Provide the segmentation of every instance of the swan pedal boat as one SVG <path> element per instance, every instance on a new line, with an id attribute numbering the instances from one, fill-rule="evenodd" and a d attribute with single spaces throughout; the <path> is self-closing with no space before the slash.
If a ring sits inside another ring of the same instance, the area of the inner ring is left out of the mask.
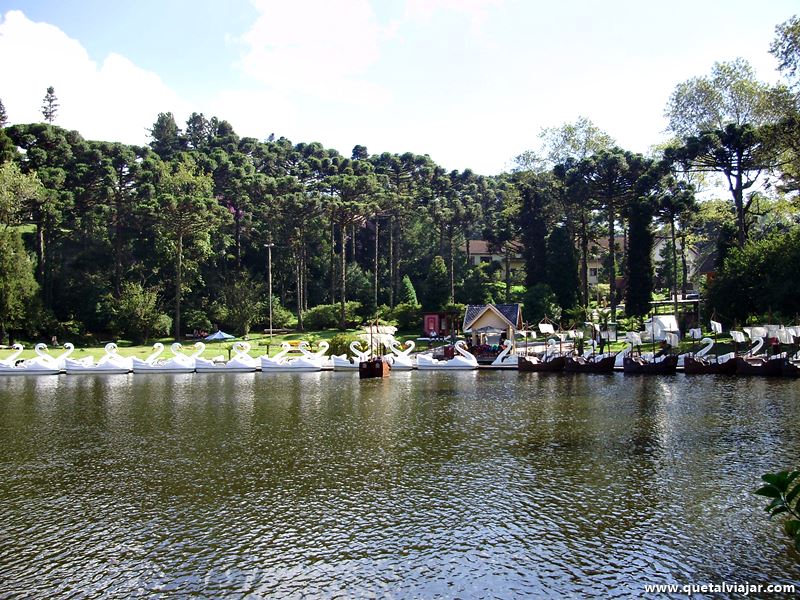
<path id="1" fill-rule="evenodd" d="M 65 363 L 65 372 L 70 375 L 95 373 L 96 374 L 126 374 L 132 372 L 133 362 L 131 358 L 120 356 L 117 352 L 117 345 L 114 343 L 108 343 L 105 347 L 106 354 L 95 363 L 93 357 L 88 357 L 77 360 L 66 358 Z"/>
<path id="2" fill-rule="evenodd" d="M 215 360 L 211 360 L 200 357 L 195 358 L 195 371 L 198 373 L 239 373 L 254 372 L 260 369 L 260 363 L 254 358 L 249 355 L 251 347 L 249 343 L 241 341 L 235 343 L 233 347 L 233 352 L 237 355 L 226 362 L 222 362 Z"/>
<path id="3" fill-rule="evenodd" d="M 56 375 L 60 373 L 62 369 L 57 358 L 53 357 L 46 353 L 47 346 L 44 344 L 37 344 L 34 349 L 38 356 L 34 358 L 29 359 L 19 362 L 16 360 L 23 350 L 23 346 L 19 344 L 15 344 L 11 347 L 14 351 L 11 356 L 0 361 L 0 375 Z"/>
<path id="4" fill-rule="evenodd" d="M 354 356 L 352 360 L 345 354 L 341 355 L 333 355 L 331 359 L 333 363 L 333 369 L 336 371 L 358 371 L 360 367 L 360 363 L 369 359 L 371 354 L 372 353 L 368 350 L 364 352 L 360 350 L 360 341 L 353 341 L 350 345 L 350 349 Z"/>
<path id="5" fill-rule="evenodd" d="M 309 352 L 307 342 L 301 342 L 299 348 L 303 356 L 291 359 L 286 359 L 285 357 L 292 347 L 288 342 L 281 343 L 281 351 L 273 357 L 261 356 L 260 358 L 261 372 L 266 373 L 309 372 L 316 372 L 320 371 L 324 368 L 327 361 L 325 354 L 329 347 L 328 342 L 322 341 L 319 345 L 320 349 L 315 353 Z"/>
<path id="6" fill-rule="evenodd" d="M 409 371 L 417 368 L 416 360 L 410 357 L 411 352 L 415 349 L 415 342 L 411 340 L 405 342 L 406 349 L 402 350 L 399 342 L 393 339 L 389 345 L 392 355 L 386 356 L 392 370 L 401 371 Z"/>
<path id="7" fill-rule="evenodd" d="M 132 362 L 132 369 L 135 374 L 151 373 L 192 373 L 195 369 L 195 359 L 205 350 L 205 345 L 201 342 L 197 342 L 195 345 L 196 352 L 189 356 L 183 354 L 181 344 L 177 342 L 171 345 L 171 350 L 174 356 L 166 360 L 157 359 L 164 350 L 163 344 L 157 343 L 153 345 L 154 352 L 144 360 L 137 357 L 133 357 Z"/>
<path id="8" fill-rule="evenodd" d="M 438 360 L 427 354 L 417 354 L 417 366 L 418 370 L 473 370 L 478 369 L 478 362 L 474 355 L 469 353 L 463 340 L 458 340 L 454 346 L 454 350 L 460 355 L 448 360 Z"/>

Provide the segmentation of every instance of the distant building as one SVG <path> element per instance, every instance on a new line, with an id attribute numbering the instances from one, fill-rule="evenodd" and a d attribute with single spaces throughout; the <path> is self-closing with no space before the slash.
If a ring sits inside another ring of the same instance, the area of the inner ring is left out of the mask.
<path id="1" fill-rule="evenodd" d="M 506 255 L 498 248 L 493 248 L 489 242 L 485 240 L 469 240 L 469 261 L 470 265 L 490 264 L 495 261 L 505 269 L 506 265 Z M 509 264 L 511 272 L 524 271 L 525 265 L 522 255 L 523 246 L 519 241 L 510 242 Z M 462 252 L 467 252 L 467 244 L 461 246 Z"/>
<path id="2" fill-rule="evenodd" d="M 520 304 L 487 304 L 485 305 L 468 305 L 464 317 L 462 329 L 465 334 L 470 333 L 472 337 L 472 344 L 477 345 L 481 333 L 491 335 L 504 334 L 507 339 L 514 340 L 514 333 L 521 329 L 523 324 Z"/>

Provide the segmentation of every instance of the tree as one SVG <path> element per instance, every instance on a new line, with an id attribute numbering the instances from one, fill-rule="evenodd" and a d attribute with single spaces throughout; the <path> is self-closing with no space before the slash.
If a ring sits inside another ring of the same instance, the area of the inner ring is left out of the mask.
<path id="1" fill-rule="evenodd" d="M 414 305 L 418 304 L 417 295 L 414 287 L 409 276 L 405 274 L 402 279 L 399 293 L 398 294 L 398 302 L 404 304 L 410 304 Z"/>
<path id="2" fill-rule="evenodd" d="M 7 327 L 20 325 L 27 309 L 38 288 L 33 273 L 33 267 L 26 252 L 19 232 L 15 230 L 0 229 L 0 342 L 6 339 Z"/>
<path id="3" fill-rule="evenodd" d="M 0 163 L 0 224 L 5 229 L 12 225 L 20 224 L 23 219 L 25 206 L 40 199 L 45 192 L 38 177 L 35 173 L 23 174 L 16 163 L 12 162 Z"/>
<path id="4" fill-rule="evenodd" d="M 8 121 L 8 116 L 4 104 L 0 98 L 0 129 L 5 127 Z"/>
<path id="5" fill-rule="evenodd" d="M 750 125 L 754 127 L 777 122 L 792 104 L 792 98 L 782 86 L 772 87 L 757 80 L 754 71 L 748 62 L 740 58 L 730 62 L 715 62 L 710 76 L 693 78 L 677 85 L 668 102 L 665 113 L 669 120 L 669 129 L 682 138 L 699 135 L 703 131 L 722 130 L 731 124 L 738 126 Z"/>
<path id="6" fill-rule="evenodd" d="M 150 146 L 163 160 L 168 161 L 179 151 L 184 147 L 184 139 L 172 113 L 159 113 L 156 121 L 153 126 L 149 131 L 152 139 Z"/>
<path id="7" fill-rule="evenodd" d="M 678 278 L 678 256 L 676 238 L 676 224 L 682 216 L 695 210 L 696 204 L 693 186 L 683 181 L 679 181 L 669 176 L 663 184 L 663 190 L 656 200 L 656 214 L 670 229 L 670 250 L 669 254 L 671 273 L 672 292 L 674 305 L 674 313 L 678 316 L 678 296 L 677 292 Z"/>
<path id="8" fill-rule="evenodd" d="M 565 225 L 561 225 L 553 230 L 547 239 L 547 257 L 546 262 L 547 282 L 556 297 L 557 304 L 565 310 L 570 310 L 578 304 L 578 292 L 579 286 L 577 264 L 573 243 Z"/>
<path id="9" fill-rule="evenodd" d="M 47 123 L 52 125 L 55 119 L 59 106 L 54 90 L 54 87 L 50 86 L 46 91 L 41 110 L 45 120 Z"/>
<path id="10" fill-rule="evenodd" d="M 353 147 L 351 159 L 354 160 L 366 160 L 370 157 L 367 148 L 362 145 L 357 145 Z"/>
<path id="11" fill-rule="evenodd" d="M 449 278 L 447 268 L 444 260 L 442 256 L 438 255 L 434 257 L 429 268 L 425 288 L 425 302 L 423 303 L 426 309 L 431 310 L 441 310 L 450 302 L 451 298 L 449 294 Z"/>
<path id="12" fill-rule="evenodd" d="M 773 312 L 773 318 L 793 318 L 800 310 L 796 290 L 796 278 L 800 268 L 800 228 L 796 227 L 787 233 L 779 233 L 749 242 L 742 248 L 731 249 L 721 268 L 710 283 L 707 292 L 709 307 L 725 320 L 742 322 L 752 315 L 765 315 Z"/>
<path id="13" fill-rule="evenodd" d="M 614 148 L 602 151 L 576 164 L 568 178 L 574 186 L 580 186 L 585 192 L 586 196 L 594 199 L 605 213 L 608 238 L 608 247 L 607 274 L 609 279 L 611 320 L 616 320 L 617 293 L 616 282 L 616 223 L 620 211 L 632 198 L 636 197 L 638 180 L 650 167 L 652 162 L 640 155 Z"/>
<path id="14" fill-rule="evenodd" d="M 734 212 L 736 217 L 737 235 L 739 247 L 743 247 L 748 237 L 748 215 L 753 203 L 754 194 L 745 199 L 745 191 L 752 187 L 763 172 L 776 168 L 782 161 L 780 146 L 775 143 L 772 126 L 755 127 L 749 124 L 739 125 L 731 123 L 720 129 L 704 131 L 698 135 L 686 137 L 683 146 L 668 148 L 665 152 L 664 159 L 684 172 L 720 173 L 724 176 L 731 194 Z"/>
<path id="15" fill-rule="evenodd" d="M 778 59 L 779 63 L 778 68 L 796 88 L 800 83 L 800 19 L 796 15 L 776 27 L 776 37 L 773 41 L 770 47 L 770 53 Z"/>
<path id="16" fill-rule="evenodd" d="M 176 340 L 180 338 L 181 316 L 181 303 L 184 283 L 183 278 L 185 244 L 194 244 L 201 254 L 208 255 L 209 245 L 208 235 L 223 223 L 227 214 L 218 204 L 213 197 L 213 185 L 209 176 L 199 173 L 195 165 L 190 162 L 179 161 L 164 166 L 158 188 L 156 215 L 162 234 L 174 243 L 173 255 L 175 262 L 175 307 L 174 328 Z"/>
<path id="17" fill-rule="evenodd" d="M 118 333 L 123 335 L 135 343 L 145 343 L 154 335 L 168 335 L 173 320 L 161 311 L 157 290 L 153 288 L 144 288 L 141 284 L 133 282 L 125 282 L 122 286 L 119 295 L 108 297 L 107 302 L 112 315 L 112 325 Z"/>
<path id="18" fill-rule="evenodd" d="M 627 317 L 640 317 L 650 313 L 653 288 L 653 264 L 652 259 L 653 237 L 652 229 L 653 209 L 653 203 L 650 199 L 639 197 L 627 205 L 628 230 L 628 253 L 630 258 L 627 262 L 627 273 L 625 295 L 625 312 Z"/>
<path id="19" fill-rule="evenodd" d="M 263 316 L 265 307 L 262 300 L 267 294 L 266 287 L 263 283 L 257 282 L 245 272 L 234 280 L 232 284 L 226 285 L 223 291 L 224 314 L 221 318 L 243 336 L 249 335 L 251 324 Z"/>

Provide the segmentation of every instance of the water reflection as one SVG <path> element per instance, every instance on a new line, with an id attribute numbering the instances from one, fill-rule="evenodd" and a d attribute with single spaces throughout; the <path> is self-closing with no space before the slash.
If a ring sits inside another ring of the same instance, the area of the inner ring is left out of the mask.
<path id="1" fill-rule="evenodd" d="M 0 593 L 129 595 L 146 593 L 294 595 L 407 596 L 641 595 L 645 583 L 708 581 L 797 582 L 795 558 L 761 510 L 761 501 L 751 494 L 762 471 L 795 464 L 800 438 L 800 407 L 797 382 L 716 378 L 585 376 L 476 373 L 394 373 L 390 379 L 361 381 L 353 374 L 215 374 L 0 378 L 0 517 L 7 531 L 0 536 Z"/>

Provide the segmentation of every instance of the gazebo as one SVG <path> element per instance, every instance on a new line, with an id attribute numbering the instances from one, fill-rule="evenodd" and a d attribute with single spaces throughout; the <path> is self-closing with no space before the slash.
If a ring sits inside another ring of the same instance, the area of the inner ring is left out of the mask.
<path id="1" fill-rule="evenodd" d="M 462 331 L 471 333 L 473 346 L 478 344 L 478 334 L 483 333 L 505 333 L 506 339 L 514 340 L 516 332 L 522 328 L 521 304 L 487 304 L 485 305 L 468 305 L 465 313 Z"/>

